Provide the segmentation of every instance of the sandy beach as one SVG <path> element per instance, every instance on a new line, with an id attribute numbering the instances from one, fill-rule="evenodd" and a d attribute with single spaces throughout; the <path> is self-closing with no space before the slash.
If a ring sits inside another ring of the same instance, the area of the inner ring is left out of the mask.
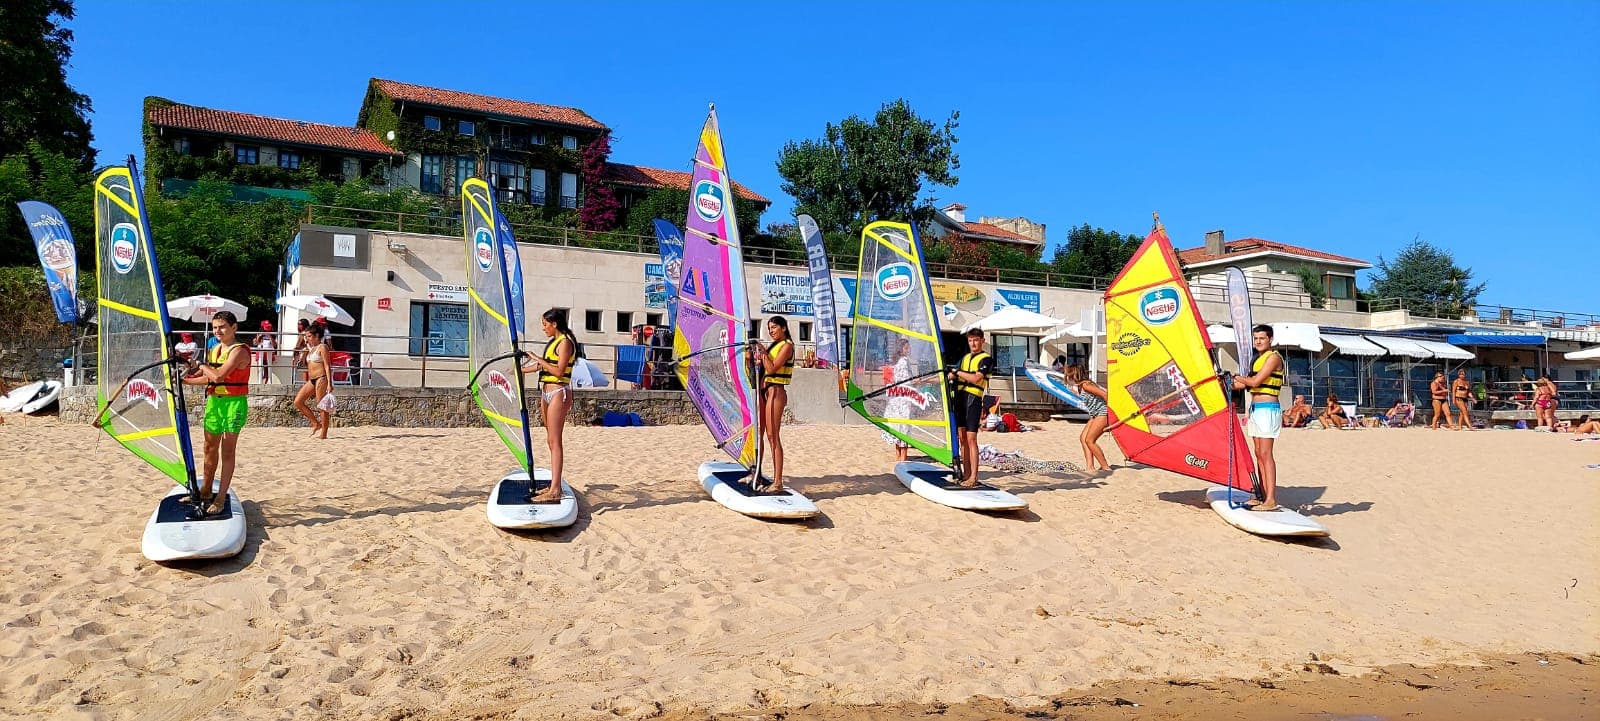
<path id="1" fill-rule="evenodd" d="M 1126 464 L 1108 436 L 1101 443 L 1117 468 L 1109 474 L 990 475 L 991 482 L 1024 496 L 1033 507 L 1023 514 L 985 515 L 939 507 L 904 490 L 892 476 L 892 453 L 869 427 L 798 426 L 785 429 L 788 480 L 825 513 L 812 523 L 763 522 L 739 516 L 708 499 L 694 480 L 697 463 L 717 457 L 702 427 L 570 428 L 567 475 L 583 499 L 579 523 L 561 533 L 501 533 L 484 520 L 484 498 L 511 458 L 489 429 L 336 428 L 328 442 L 306 439 L 306 429 L 250 428 L 241 436 L 238 488 L 251 524 L 245 552 L 224 562 L 163 567 L 140 556 L 139 534 L 167 482 L 91 427 L 11 415 L 0 429 L 0 609 L 0 716 L 24 718 L 184 719 L 530 719 L 590 717 L 868 718 L 951 708 L 950 718 L 1008 718 L 1009 709 L 1042 708 L 1070 718 L 1141 718 L 1202 689 L 1284 711 L 1293 707 L 1259 698 L 1328 699 L 1324 714 L 1400 714 L 1429 674 L 1515 701 L 1524 718 L 1567 718 L 1600 684 L 1600 474 L 1600 443 L 1529 431 L 1288 430 L 1279 444 L 1280 500 L 1331 527 L 1330 539 L 1288 542 L 1253 537 L 1228 526 L 1202 503 L 1203 482 Z M 1074 425 L 1056 421 L 1027 434 L 985 434 L 981 440 L 1037 458 L 1081 462 Z M 1339 687 L 1362 675 L 1394 702 Z M 1419 700 L 1431 718 L 1459 718 Z"/>

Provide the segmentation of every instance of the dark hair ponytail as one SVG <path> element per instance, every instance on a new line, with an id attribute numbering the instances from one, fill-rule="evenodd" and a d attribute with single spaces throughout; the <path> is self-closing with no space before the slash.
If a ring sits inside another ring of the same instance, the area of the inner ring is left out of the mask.
<path id="1" fill-rule="evenodd" d="M 767 322 L 777 326 L 783 331 L 783 339 L 792 342 L 792 338 L 786 318 L 780 315 L 769 317 Z"/>
<path id="2" fill-rule="evenodd" d="M 550 308 L 543 313 L 541 317 L 555 326 L 558 333 L 565 335 L 574 347 L 574 358 L 580 358 L 585 357 L 583 347 L 568 324 L 568 310 L 559 308 Z"/>

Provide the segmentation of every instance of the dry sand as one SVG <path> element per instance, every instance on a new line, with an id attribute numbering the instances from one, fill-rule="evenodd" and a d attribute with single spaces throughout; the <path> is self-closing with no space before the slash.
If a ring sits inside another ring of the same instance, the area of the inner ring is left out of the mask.
<path id="1" fill-rule="evenodd" d="M 138 538 L 165 482 L 94 428 L 10 415 L 0 430 L 0 717 L 135 719 L 699 717 L 718 713 L 824 719 L 964 712 L 955 718 L 1001 718 L 1021 707 L 1069 718 L 1137 718 L 1200 690 L 1244 704 L 1263 683 L 1291 689 L 1261 708 L 1289 710 L 1281 698 L 1345 697 L 1348 677 L 1400 664 L 1481 666 L 1420 671 L 1438 677 L 1484 672 L 1490 697 L 1517 699 L 1528 717 L 1566 718 L 1552 697 L 1593 698 L 1600 641 L 1600 477 L 1600 444 L 1529 431 L 1289 430 L 1280 444 L 1281 498 L 1332 528 L 1330 540 L 1286 542 L 1253 537 L 1229 527 L 1202 504 L 1202 483 L 1154 469 L 1125 467 L 1110 438 L 1101 441 L 1118 469 L 1107 475 L 992 476 L 1033 505 L 1026 514 L 986 515 L 941 508 L 903 490 L 891 475 L 892 453 L 870 428 L 813 426 L 786 428 L 788 477 L 825 512 L 812 523 L 771 523 L 740 517 L 709 500 L 694 481 L 696 464 L 716 457 L 701 427 L 571 428 L 568 476 L 583 498 L 578 525 L 558 533 L 506 534 L 487 525 L 482 503 L 510 457 L 488 429 L 337 428 L 328 442 L 305 439 L 306 429 L 246 429 L 237 487 L 250 519 L 249 542 L 240 557 L 212 564 L 161 566 L 141 557 Z M 1030 434 L 985 434 L 982 440 L 1038 458 L 1080 461 L 1075 426 L 1058 422 Z M 1326 713 L 1396 713 L 1421 692 L 1393 667 L 1366 680 L 1401 706 L 1327 709 Z M 1101 682 L 1142 706 L 1072 703 L 1107 696 Z M 1533 665 L 1527 652 L 1547 652 L 1555 666 Z M 1219 714 L 1256 717 L 1226 703 Z"/>

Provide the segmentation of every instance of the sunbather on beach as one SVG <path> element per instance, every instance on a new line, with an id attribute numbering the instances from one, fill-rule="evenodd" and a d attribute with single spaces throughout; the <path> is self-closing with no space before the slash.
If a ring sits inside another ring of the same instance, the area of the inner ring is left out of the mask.
<path id="1" fill-rule="evenodd" d="M 1324 428 L 1330 428 L 1344 429 L 1349 420 L 1343 408 L 1339 403 L 1336 394 L 1330 393 L 1327 400 L 1325 411 L 1318 417 Z"/>

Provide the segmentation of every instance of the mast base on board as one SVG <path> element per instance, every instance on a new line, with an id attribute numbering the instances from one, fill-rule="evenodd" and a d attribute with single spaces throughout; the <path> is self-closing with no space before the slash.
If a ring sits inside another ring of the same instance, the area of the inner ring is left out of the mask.
<path id="1" fill-rule="evenodd" d="M 1206 489 L 1206 498 L 1209 505 L 1230 525 L 1250 533 L 1263 536 L 1329 536 L 1329 530 L 1317 522 L 1294 511 L 1281 507 L 1271 511 L 1256 511 L 1239 505 L 1252 498 L 1250 493 L 1219 486 Z"/>
<path id="2" fill-rule="evenodd" d="M 988 511 L 1012 511 L 1028 509 L 1028 503 L 1020 497 L 981 482 L 975 487 L 963 487 L 950 468 L 927 463 L 907 461 L 895 464 L 895 473 L 900 482 L 916 494 L 936 503 L 963 510 Z"/>
<path id="3" fill-rule="evenodd" d="M 576 521 L 578 513 L 577 498 L 570 484 L 564 481 L 560 501 L 533 504 L 529 499 L 532 495 L 550 486 L 552 475 L 547 468 L 535 468 L 534 481 L 530 482 L 528 473 L 521 470 L 511 471 L 496 483 L 489 496 L 486 513 L 491 524 L 502 529 L 520 530 L 569 527 Z"/>
<path id="4" fill-rule="evenodd" d="M 147 524 L 142 540 L 141 548 L 143 555 L 151 561 L 164 562 L 232 557 L 242 551 L 246 537 L 246 520 L 241 501 L 231 489 L 228 494 L 226 508 L 222 513 L 195 519 L 190 517 L 196 507 L 184 499 L 190 493 L 183 486 L 175 486 L 163 498 Z M 220 484 L 214 481 L 212 489 L 213 494 Z"/>
<path id="5" fill-rule="evenodd" d="M 699 478 L 703 487 L 713 499 L 732 510 L 751 517 L 770 519 L 804 519 L 819 515 L 820 511 L 813 502 L 789 487 L 777 492 L 763 492 L 752 489 L 749 484 L 750 469 L 738 463 L 713 461 L 702 463 L 699 468 Z"/>

